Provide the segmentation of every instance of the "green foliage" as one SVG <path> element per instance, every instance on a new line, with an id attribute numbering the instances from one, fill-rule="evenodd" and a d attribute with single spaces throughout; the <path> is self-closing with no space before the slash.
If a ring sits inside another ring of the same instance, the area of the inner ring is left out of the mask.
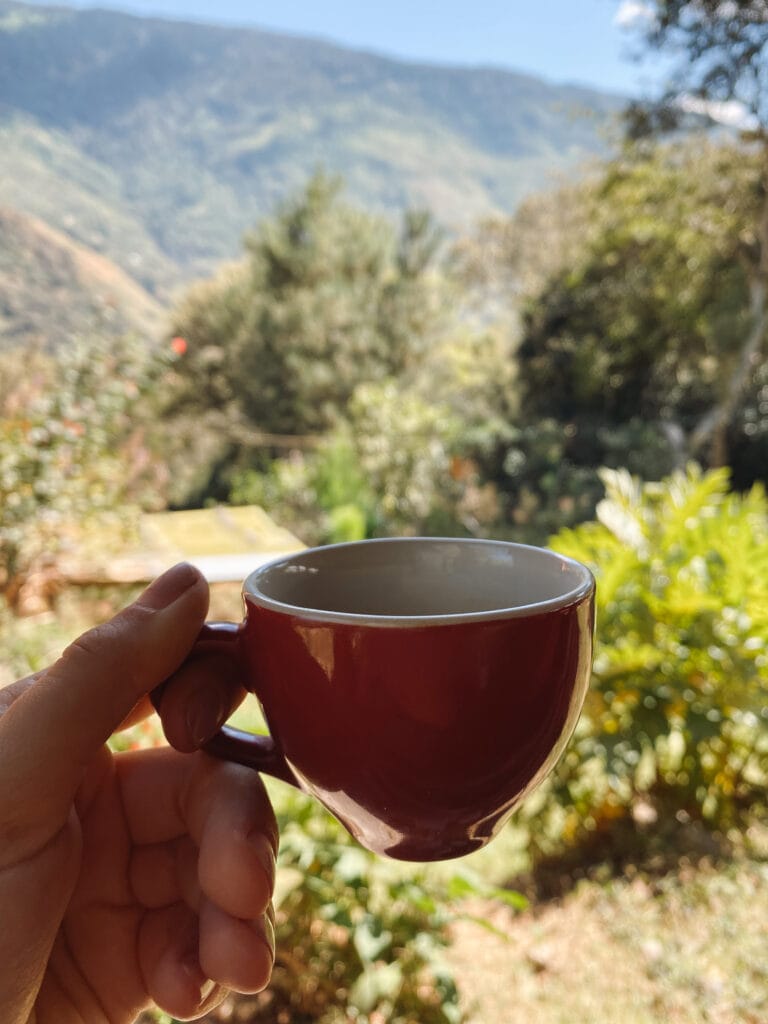
<path id="1" fill-rule="evenodd" d="M 268 1002 L 254 1020 L 276 1020 L 281 1008 L 290 1008 L 290 1019 L 330 1024 L 377 1024 L 458 1024 L 463 1020 L 455 982 L 444 955 L 450 922 L 463 914 L 463 903 L 469 899 L 499 899 L 515 910 L 527 904 L 518 894 L 494 889 L 463 867 L 440 883 L 422 869 L 374 856 L 355 844 L 337 823 L 305 797 L 292 793 L 276 802 L 281 838 L 275 901 L 277 916 L 277 960 Z"/>
<path id="2" fill-rule="evenodd" d="M 517 538 L 541 544 L 554 532 L 563 527 L 576 525 L 592 518 L 603 491 L 599 467 L 624 468 L 645 479 L 653 479 L 660 473 L 672 472 L 674 465 L 667 438 L 657 425 L 637 418 L 628 421 L 618 428 L 598 419 L 584 416 L 565 424 L 552 418 L 546 418 L 510 429 L 508 443 L 504 447 L 499 483 Z"/>
<path id="3" fill-rule="evenodd" d="M 403 390 L 393 380 L 379 386 L 362 384 L 347 407 L 349 419 L 319 444 L 313 452 L 274 461 L 266 473 L 247 472 L 236 477 L 230 500 L 243 503 L 257 502 L 289 524 L 305 524 L 300 533 L 304 539 L 325 542 L 371 535 L 429 532 L 430 523 L 439 519 L 441 512 L 449 519 L 456 486 L 451 477 L 451 447 L 457 435 L 457 424 L 447 408 L 429 404 L 413 391 Z"/>
<path id="4" fill-rule="evenodd" d="M 268 510 L 271 515 L 300 535 L 308 543 L 323 543 L 362 539 L 373 531 L 374 496 L 362 471 L 354 445 L 348 431 L 342 428 L 325 437 L 309 454 L 293 453 L 290 457 L 273 460 L 265 470 L 246 469 L 235 473 L 229 499 L 234 504 L 257 504 Z"/>
<path id="5" fill-rule="evenodd" d="M 353 1020 L 363 1024 L 382 1019 L 395 1024 L 457 1024 L 461 1020 L 455 983 L 441 954 L 448 941 L 449 910 L 445 901 L 422 875 L 367 853 L 351 842 L 342 829 L 308 801 L 297 796 L 278 808 L 281 840 L 276 898 L 278 954 L 267 1019 L 273 1020 L 281 1005 L 290 1007 L 294 1018 L 334 1024 Z"/>
<path id="6" fill-rule="evenodd" d="M 717 107 L 737 103 L 743 110 L 742 121 L 748 121 L 749 128 L 765 134 L 768 123 L 768 107 L 764 85 L 765 58 L 768 47 L 768 20 L 763 0 L 734 0 L 725 8 L 720 0 L 652 0 L 646 6 L 641 22 L 646 43 L 651 49 L 665 51 L 673 56 L 674 62 L 667 87 L 660 99 L 649 103 L 632 103 L 627 110 L 627 126 L 636 138 L 677 127 L 687 112 L 708 113 L 719 121 L 724 113 Z"/>
<path id="7" fill-rule="evenodd" d="M 237 420 L 252 430 L 301 435 L 326 429 L 337 419 L 359 382 L 380 380 L 403 373 L 422 355 L 445 316 L 446 298 L 432 270 L 438 239 L 428 217 L 407 214 L 399 240 L 387 222 L 340 201 L 340 183 L 317 174 L 300 194 L 247 240 L 247 261 L 191 293 L 176 315 L 172 332 L 186 338 L 189 354 L 179 368 L 183 386 L 177 402 L 192 405 L 197 414 L 229 404 Z"/>
<path id="8" fill-rule="evenodd" d="M 429 403 L 412 391 L 401 389 L 394 380 L 380 385 L 362 385 L 355 394 L 349 408 L 353 439 L 359 463 L 370 488 L 377 497 L 376 512 L 376 531 L 385 534 L 429 532 L 430 520 L 449 510 L 452 486 L 450 474 L 451 452 L 457 437 L 458 423 L 446 406 Z"/>
<path id="9" fill-rule="evenodd" d="M 473 333 L 467 330 L 440 340 L 402 376 L 358 386 L 333 429 L 309 451 L 274 460 L 267 469 L 236 472 L 229 498 L 237 503 L 259 503 L 309 541 L 322 542 L 401 533 L 485 533 L 501 519 L 502 511 L 495 486 L 487 478 L 514 432 L 509 423 L 515 408 L 514 363 L 508 342 L 494 332 Z"/>
<path id="10" fill-rule="evenodd" d="M 176 380 L 168 395 L 167 414 L 174 424 L 173 439 L 196 437 L 196 444 L 180 444 L 170 458 L 173 478 L 189 482 L 186 496 L 181 483 L 173 496 L 176 503 L 223 497 L 232 489 L 242 497 L 245 478 L 265 471 L 263 453 L 291 446 L 303 451 L 345 419 L 347 406 L 360 384 L 378 384 L 414 374 L 453 320 L 455 303 L 437 263 L 441 238 L 427 215 L 412 212 L 404 215 L 399 236 L 388 222 L 341 201 L 339 182 L 317 174 L 302 192 L 248 238 L 246 260 L 192 291 L 174 316 L 173 333 L 185 340 L 186 352 L 178 362 Z M 329 511 L 337 502 L 327 501 L 319 507 Z M 351 494 L 344 503 L 362 504 Z"/>
<path id="11" fill-rule="evenodd" d="M 693 466 L 659 484 L 642 484 L 624 471 L 603 471 L 607 496 L 598 506 L 598 521 L 558 534 L 551 546 L 590 565 L 597 576 L 597 648 L 592 686 L 576 737 L 553 779 L 528 807 L 536 849 L 546 853 L 588 839 L 590 832 L 614 829 L 619 820 L 631 815 L 660 829 L 695 820 L 722 831 L 766 810 L 768 764 L 768 501 L 759 485 L 743 497 L 728 492 L 728 471 L 701 472 Z"/>
<path id="12" fill-rule="evenodd" d="M 696 141 L 629 151 L 606 166 L 601 180 L 582 193 L 592 221 L 580 250 L 569 265 L 559 267 L 527 302 L 518 357 L 521 397 L 520 427 L 505 459 L 503 488 L 508 494 L 513 516 L 547 528 L 589 519 L 599 487 L 596 469 L 625 467 L 644 478 L 658 480 L 693 457 L 711 466 L 738 462 L 740 486 L 765 478 L 764 373 L 766 358 L 755 331 L 754 284 L 744 255 L 755 242 L 753 230 L 762 202 L 760 154 L 750 147 Z"/>
<path id="13" fill-rule="evenodd" d="M 740 348 L 748 313 L 747 281 L 738 257 L 741 233 L 754 220 L 760 199 L 759 164 L 755 154 L 738 147 L 713 146 L 699 139 L 690 144 L 659 148 L 646 158 L 625 158 L 609 164 L 603 181 L 593 194 L 593 210 L 600 228 L 575 265 L 556 277 L 530 307 L 519 355 L 526 389 L 525 411 L 529 418 L 549 414 L 556 408 L 560 419 L 568 422 L 586 416 L 610 423 L 623 423 L 635 417 L 679 424 L 686 433 L 718 401 Z"/>
<path id="14" fill-rule="evenodd" d="M 466 380 L 442 380 L 440 403 L 424 396 L 434 375 L 419 372 L 412 388 L 393 380 L 358 387 L 347 406 L 346 418 L 310 452 L 274 460 L 265 471 L 248 470 L 235 475 L 230 500 L 236 503 L 258 503 L 310 542 L 342 541 L 377 535 L 448 533 L 485 533 L 502 515 L 495 486 L 480 483 L 483 461 L 492 462 L 503 440 L 514 435 L 501 414 L 494 413 L 492 393 L 483 398 L 482 383 L 502 389 L 501 378 L 482 380 L 476 364 Z M 445 363 L 441 369 L 446 379 L 451 369 Z"/>
<path id="15" fill-rule="evenodd" d="M 36 377 L 25 380 L 12 354 L 5 357 L 8 378 L 16 378 L 17 386 L 6 389 L 0 410 L 0 587 L 11 600 L 31 568 L 47 565 L 95 520 L 109 518 L 129 528 L 137 507 L 155 502 L 156 467 L 147 445 L 147 432 L 141 413 L 163 362 L 152 360 L 139 342 L 76 342 L 54 363 L 39 363 Z"/>

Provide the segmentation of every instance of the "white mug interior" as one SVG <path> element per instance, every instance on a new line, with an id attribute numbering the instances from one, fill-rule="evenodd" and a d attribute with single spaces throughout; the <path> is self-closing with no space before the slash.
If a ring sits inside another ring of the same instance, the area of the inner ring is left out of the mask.
<path id="1" fill-rule="evenodd" d="M 442 538 L 393 538 L 332 545 L 303 551 L 262 566 L 246 578 L 244 596 L 259 606 L 317 621 L 387 624 L 453 622 L 529 615 L 568 606 L 586 597 L 595 585 L 592 575 L 583 564 L 548 549 L 498 541 Z"/>

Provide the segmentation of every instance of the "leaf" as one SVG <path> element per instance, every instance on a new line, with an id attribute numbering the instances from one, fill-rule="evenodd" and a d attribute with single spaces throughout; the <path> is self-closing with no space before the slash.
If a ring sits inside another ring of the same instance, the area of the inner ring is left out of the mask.
<path id="1" fill-rule="evenodd" d="M 351 885 L 365 880 L 370 868 L 370 858 L 361 850 L 353 847 L 345 849 L 334 865 L 333 869 L 335 874 L 345 883 Z"/>
<path id="2" fill-rule="evenodd" d="M 452 877 L 449 882 L 447 888 L 447 894 L 449 899 L 454 900 L 459 900 L 471 897 L 481 897 L 485 894 L 482 886 L 478 881 L 463 874 L 457 874 Z"/>
<path id="3" fill-rule="evenodd" d="M 452 876 L 447 887 L 448 898 L 452 900 L 460 900 L 472 897 L 489 900 L 495 900 L 503 903 L 518 910 L 525 909 L 528 905 L 528 900 L 520 893 L 490 885 L 475 874 L 465 870 Z"/>
<path id="4" fill-rule="evenodd" d="M 490 892 L 493 898 L 517 910 L 524 910 L 528 908 L 529 904 L 529 900 L 522 894 L 517 891 L 497 888 L 492 888 Z"/>
<path id="5" fill-rule="evenodd" d="M 302 885 L 304 881 L 304 875 L 299 869 L 288 867 L 279 867 L 276 873 L 273 901 L 275 909 L 279 908 L 289 895 Z"/>
<path id="6" fill-rule="evenodd" d="M 383 1000 L 393 1001 L 397 998 L 403 983 L 403 974 L 401 966 L 397 963 L 382 965 L 369 965 L 353 984 L 349 994 L 350 1003 L 363 1013 L 370 1013 Z"/>
<path id="7" fill-rule="evenodd" d="M 506 932 L 499 928 L 487 919 L 479 915 L 465 914 L 457 915 L 457 919 L 467 921 L 474 924 L 498 938 L 503 940 L 508 943 L 511 942 L 511 936 Z"/>
<path id="8" fill-rule="evenodd" d="M 374 963 L 387 948 L 391 946 L 393 939 L 392 932 L 381 928 L 381 924 L 368 914 L 367 917 L 354 928 L 352 937 L 354 946 L 362 961 L 366 963 Z"/>

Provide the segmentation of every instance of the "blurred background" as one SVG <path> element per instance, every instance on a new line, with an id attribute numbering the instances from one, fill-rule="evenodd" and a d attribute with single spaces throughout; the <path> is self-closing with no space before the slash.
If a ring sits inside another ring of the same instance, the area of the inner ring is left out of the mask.
<path id="1" fill-rule="evenodd" d="M 261 996 L 227 1000 L 208 1020 L 289 1024 L 613 1024 L 764 1024 L 768 1019 L 768 501 L 768 4 L 763 0 L 540 0 L 538 4 L 395 2 L 370 10 L 348 3 L 140 0 L 107 9 L 0 1 L 0 686 L 44 666 L 78 633 L 124 604 L 151 578 L 181 557 L 197 562 L 212 584 L 212 617 L 240 618 L 239 580 L 260 561 L 311 544 L 406 534 L 494 537 L 548 545 L 590 564 L 598 579 L 598 645 L 590 694 L 579 728 L 555 774 L 485 852 L 428 868 L 385 861 L 361 851 L 323 811 L 277 782 L 269 784 L 283 832 L 277 893 L 278 953 L 273 985 Z M 163 742 L 153 722 L 114 739 L 117 749 Z M 258 709 L 245 706 L 239 720 L 260 728 Z"/>

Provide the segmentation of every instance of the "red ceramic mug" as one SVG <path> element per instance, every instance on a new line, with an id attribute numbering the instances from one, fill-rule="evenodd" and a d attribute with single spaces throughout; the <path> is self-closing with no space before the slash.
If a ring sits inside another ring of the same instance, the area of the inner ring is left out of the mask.
<path id="1" fill-rule="evenodd" d="M 244 659 L 249 687 L 260 700 L 271 736 L 254 736 L 226 726 L 206 747 L 212 754 L 245 764 L 296 785 L 320 800 L 367 849 L 398 858 L 423 861 L 461 856 L 485 846 L 517 806 L 553 768 L 574 729 L 586 692 L 591 668 L 594 615 L 594 579 L 587 568 L 547 549 L 485 540 L 408 538 L 366 541 L 306 550 L 258 568 L 244 582 L 245 619 L 242 624 L 208 624 L 200 640 L 201 646 L 229 645 Z"/>

